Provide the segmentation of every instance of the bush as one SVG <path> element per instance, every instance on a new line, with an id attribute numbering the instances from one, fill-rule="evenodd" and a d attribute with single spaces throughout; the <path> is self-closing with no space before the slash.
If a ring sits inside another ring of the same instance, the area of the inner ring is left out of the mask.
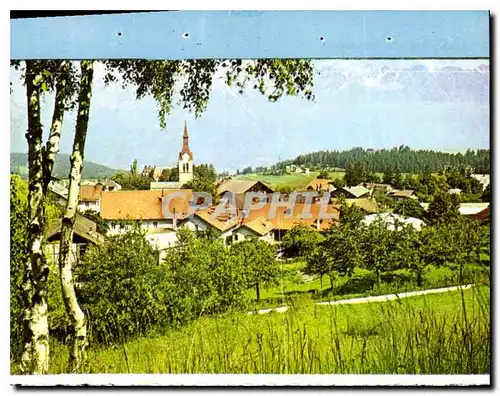
<path id="1" fill-rule="evenodd" d="M 162 324 L 166 323 L 165 289 L 164 285 L 165 272 L 159 263 L 159 254 L 149 243 L 144 236 L 136 227 L 124 234 L 110 237 L 104 246 L 90 246 L 84 256 L 82 265 L 75 269 L 80 288 L 76 291 L 83 311 L 89 315 L 89 326 L 91 334 L 98 342 L 108 342 L 137 333 L 142 333 L 148 330 L 155 324 Z"/>
<path id="2" fill-rule="evenodd" d="M 248 302 L 246 295 L 247 285 L 246 272 L 241 261 L 235 259 L 220 239 L 204 238 L 205 237 L 196 238 L 194 234 L 187 230 L 180 230 L 178 234 L 180 244 L 168 251 L 165 260 L 168 282 L 173 286 L 171 298 L 175 301 L 167 307 L 169 318 L 173 323 L 180 324 L 188 320 L 195 318 L 203 313 L 207 314 L 220 313 L 228 310 L 245 308 Z"/>

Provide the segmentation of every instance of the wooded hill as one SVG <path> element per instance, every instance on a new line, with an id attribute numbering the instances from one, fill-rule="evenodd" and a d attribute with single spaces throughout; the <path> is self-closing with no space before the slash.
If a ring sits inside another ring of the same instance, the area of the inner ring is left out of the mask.
<path id="1" fill-rule="evenodd" d="M 109 178 L 118 170 L 107 167 L 107 166 L 89 161 L 84 161 L 83 172 L 83 178 L 88 179 L 104 179 Z M 10 153 L 10 174 L 19 174 L 22 178 L 27 178 L 28 172 L 27 162 L 28 158 L 28 153 Z M 61 153 L 57 157 L 53 171 L 53 176 L 57 178 L 67 178 L 69 174 L 70 164 L 69 155 Z"/>
<path id="2" fill-rule="evenodd" d="M 468 150 L 464 153 L 451 153 L 429 150 L 415 150 L 403 145 L 389 149 L 364 149 L 359 147 L 341 151 L 319 151 L 297 156 L 295 159 L 279 162 L 273 168 L 282 169 L 291 164 L 320 168 L 335 167 L 346 168 L 349 163 L 361 163 L 367 172 L 383 172 L 387 170 L 404 173 L 415 173 L 427 170 L 434 172 L 442 171 L 446 168 L 451 167 L 458 168 L 463 166 L 475 168 L 475 173 L 490 173 L 490 149 Z"/>

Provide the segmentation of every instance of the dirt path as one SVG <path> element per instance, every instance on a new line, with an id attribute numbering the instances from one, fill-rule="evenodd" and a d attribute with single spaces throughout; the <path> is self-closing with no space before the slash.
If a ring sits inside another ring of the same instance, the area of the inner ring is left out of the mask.
<path id="1" fill-rule="evenodd" d="M 470 284 L 469 285 L 457 286 L 442 288 L 417 291 L 394 294 L 382 295 L 340 300 L 319 302 L 315 303 L 317 305 L 342 305 L 355 304 L 379 302 L 383 302 L 411 297 L 420 295 L 442 293 L 451 291 L 464 290 L 471 288 L 474 285 Z M 276 308 L 262 309 L 256 312 L 259 314 L 264 314 L 272 312 L 284 312 L 288 310 L 288 305 Z M 248 314 L 254 314 L 254 312 L 248 312 Z"/>

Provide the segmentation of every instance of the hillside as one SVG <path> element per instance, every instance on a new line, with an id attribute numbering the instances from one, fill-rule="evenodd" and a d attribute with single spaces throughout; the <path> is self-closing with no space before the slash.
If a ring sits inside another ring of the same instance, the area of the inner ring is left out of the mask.
<path id="1" fill-rule="evenodd" d="M 107 166 L 89 161 L 84 161 L 83 174 L 83 178 L 88 179 L 103 179 L 111 177 L 118 170 L 107 167 Z M 26 178 L 28 174 L 27 161 L 28 157 L 27 153 L 10 153 L 10 173 L 20 174 L 24 178 Z M 67 178 L 69 173 L 70 166 L 69 155 L 67 154 L 60 153 L 56 160 L 53 172 L 53 176 L 57 178 Z"/>
<path id="2" fill-rule="evenodd" d="M 441 171 L 447 167 L 458 167 L 465 166 L 475 168 L 475 173 L 490 173 L 490 149 L 468 150 L 464 153 L 452 153 L 429 150 L 415 150 L 403 145 L 389 149 L 382 149 L 376 150 L 359 148 L 353 148 L 349 150 L 319 151 L 297 156 L 295 159 L 279 162 L 270 169 L 281 170 L 292 164 L 318 168 L 322 169 L 334 167 L 346 168 L 349 163 L 360 163 L 367 172 L 383 172 L 390 168 L 393 172 L 410 173 L 421 172 L 427 169 L 433 172 Z"/>

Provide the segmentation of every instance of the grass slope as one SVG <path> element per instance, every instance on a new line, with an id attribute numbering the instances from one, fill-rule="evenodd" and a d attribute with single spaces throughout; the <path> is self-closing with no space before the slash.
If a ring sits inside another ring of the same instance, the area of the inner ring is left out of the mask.
<path id="1" fill-rule="evenodd" d="M 290 310 L 283 314 L 275 313 L 264 315 L 230 314 L 220 317 L 205 317 L 180 330 L 171 330 L 162 335 L 137 338 L 116 346 L 91 348 L 89 352 L 89 361 L 83 371 L 91 373 L 264 373 L 297 374 L 336 373 L 375 374 L 460 374 L 488 373 L 490 369 L 490 342 L 489 287 L 481 287 L 435 295 L 419 296 L 392 302 L 339 306 L 314 306 L 310 299 L 296 299 Z M 51 373 L 64 373 L 67 360 L 67 347 L 52 345 Z"/>

